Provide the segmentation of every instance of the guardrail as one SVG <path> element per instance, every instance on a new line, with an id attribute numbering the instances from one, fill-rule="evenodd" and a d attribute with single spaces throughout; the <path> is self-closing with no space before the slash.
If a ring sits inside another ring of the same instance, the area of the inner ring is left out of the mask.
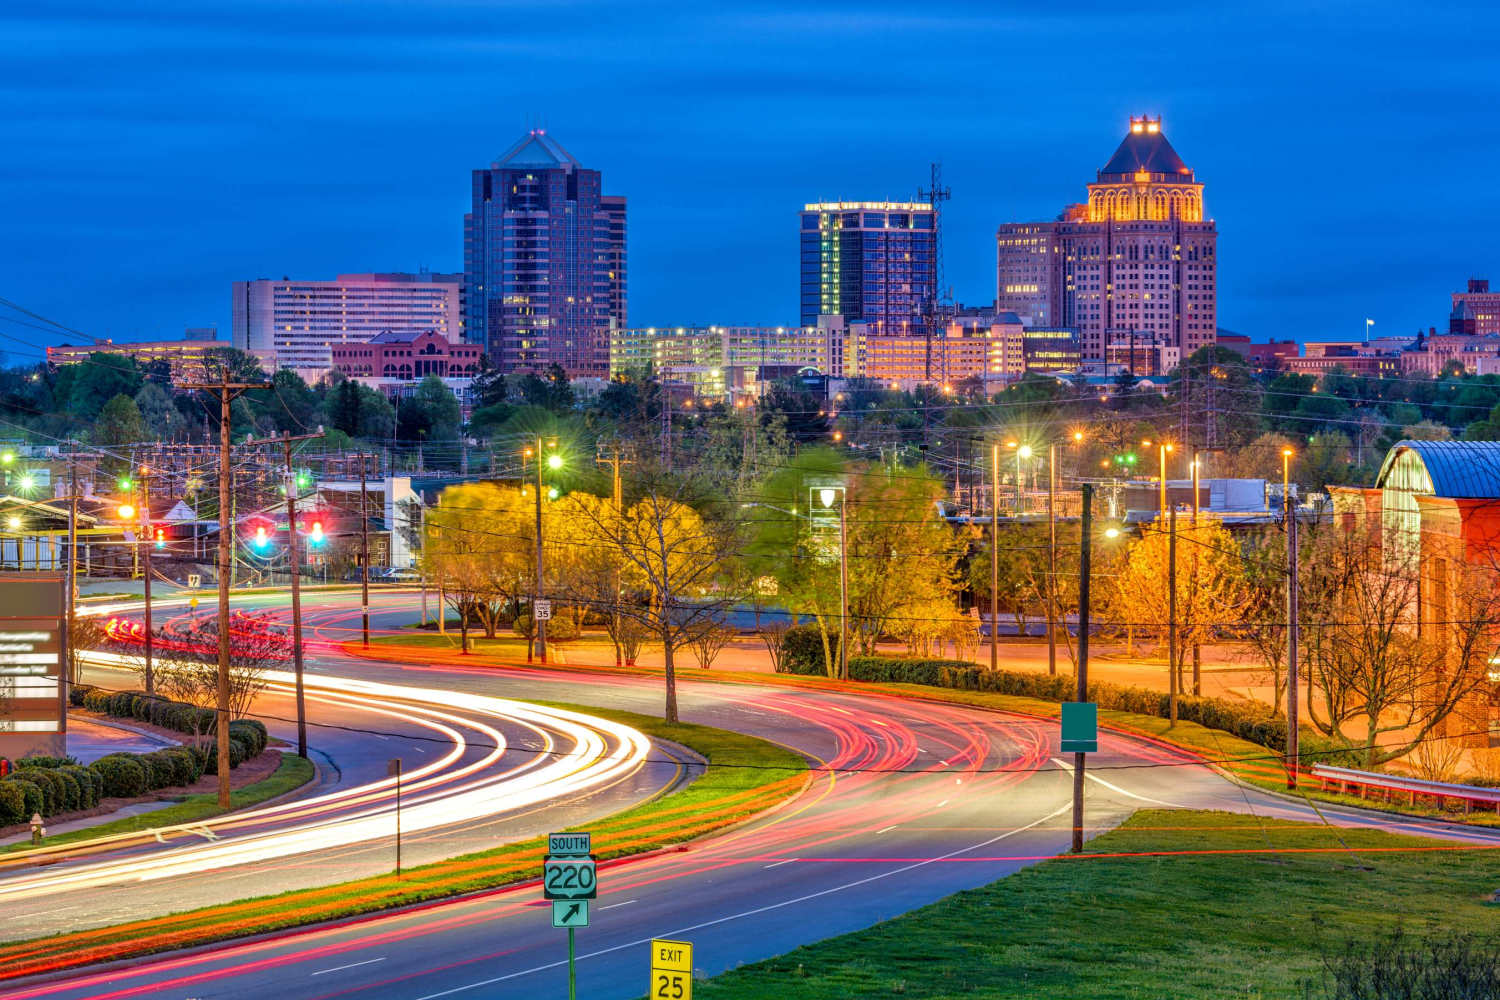
<path id="1" fill-rule="evenodd" d="M 1351 794 L 1351 788 L 1356 790 L 1361 798 L 1371 797 L 1371 792 L 1381 795 L 1387 803 L 1396 795 L 1405 795 L 1410 805 L 1415 806 L 1419 799 L 1431 799 L 1440 810 L 1447 801 L 1462 801 L 1466 815 L 1477 805 L 1493 809 L 1500 815 L 1500 789 L 1434 781 L 1399 775 L 1370 772 L 1321 764 L 1311 767 L 1310 775 L 1322 783 L 1323 790 Z"/>

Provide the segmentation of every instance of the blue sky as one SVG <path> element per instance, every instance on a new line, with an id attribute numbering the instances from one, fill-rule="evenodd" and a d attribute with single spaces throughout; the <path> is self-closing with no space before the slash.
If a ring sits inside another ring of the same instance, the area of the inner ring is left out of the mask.
<path id="1" fill-rule="evenodd" d="M 230 281 L 250 277 L 328 277 L 353 270 L 460 269 L 470 170 L 488 163 L 537 120 L 629 203 L 631 324 L 784 323 L 796 321 L 797 210 L 805 200 L 910 198 L 938 159 L 953 193 L 946 218 L 946 278 L 960 301 L 993 299 L 995 225 L 1050 217 L 1076 199 L 1124 134 L 1130 113 L 1162 114 L 1166 134 L 1206 186 L 1206 205 L 1220 229 L 1220 325 L 1263 339 L 1359 337 L 1367 315 L 1388 335 L 1446 323 L 1448 295 L 1472 274 L 1500 279 L 1500 218 L 1497 18 L 1484 5 L 1108 3 L 1081 0 L 1065 5 L 974 3 L 499 3 L 482 0 L 287 2 L 77 0 L 0 9 L 0 127 L 7 138 L 0 179 L 2 296 L 89 334 L 127 339 L 179 336 L 185 326 L 216 325 L 228 336 Z M 43 344 L 55 338 L 6 321 L 0 335 Z M 0 343 L 13 362 L 29 356 L 14 338 Z"/>

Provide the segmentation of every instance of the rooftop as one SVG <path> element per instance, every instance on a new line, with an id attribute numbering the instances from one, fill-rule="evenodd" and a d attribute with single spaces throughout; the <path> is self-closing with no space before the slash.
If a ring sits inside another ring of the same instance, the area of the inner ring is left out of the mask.
<path id="1" fill-rule="evenodd" d="M 543 129 L 532 129 L 492 163 L 493 168 L 577 169 L 580 165 L 577 160 Z"/>
<path id="2" fill-rule="evenodd" d="M 883 211 L 912 212 L 933 211 L 933 205 L 928 202 L 825 202 L 823 203 L 809 203 L 804 206 L 804 211 L 815 212 L 860 211 Z"/>
<path id="3" fill-rule="evenodd" d="M 1179 175 L 1188 180 L 1192 180 L 1192 172 L 1177 154 L 1162 132 L 1159 117 L 1140 116 L 1131 118 L 1129 131 L 1109 161 L 1098 172 L 1100 182 L 1112 179 L 1127 179 L 1142 171 L 1155 174 Z"/>
<path id="4" fill-rule="evenodd" d="M 1389 473 L 1399 458 L 1408 453 L 1414 453 L 1421 461 L 1431 482 L 1433 495 L 1448 498 L 1500 498 L 1500 441 L 1444 441 L 1402 440 L 1393 446 L 1384 461 L 1376 481 L 1376 487 L 1384 487 Z"/>

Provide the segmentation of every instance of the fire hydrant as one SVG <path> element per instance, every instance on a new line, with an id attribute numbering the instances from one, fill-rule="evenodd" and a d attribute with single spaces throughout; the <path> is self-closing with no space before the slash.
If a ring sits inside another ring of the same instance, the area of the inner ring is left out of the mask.
<path id="1" fill-rule="evenodd" d="M 31 837 L 31 841 L 33 845 L 37 845 L 41 843 L 42 839 L 45 835 L 46 831 L 42 824 L 42 819 L 39 813 L 34 813 L 30 821 Z"/>

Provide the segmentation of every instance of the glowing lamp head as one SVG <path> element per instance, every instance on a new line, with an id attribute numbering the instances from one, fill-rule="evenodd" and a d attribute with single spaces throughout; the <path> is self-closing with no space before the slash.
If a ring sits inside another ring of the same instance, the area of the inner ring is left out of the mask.
<path id="1" fill-rule="evenodd" d="M 133 487 L 133 481 L 127 476 L 123 476 L 118 479 L 118 488 L 123 491 L 130 491 Z"/>
<path id="2" fill-rule="evenodd" d="M 122 503 L 117 510 L 118 516 L 123 519 L 130 519 L 135 515 L 136 510 L 132 504 L 128 503 Z"/>
<path id="3" fill-rule="evenodd" d="M 20 529 L 22 521 L 18 516 L 13 515 L 9 517 L 7 522 L 10 530 L 15 531 Z"/>
<path id="4" fill-rule="evenodd" d="M 1174 449 L 1173 444 L 1163 444 L 1164 451 L 1168 453 L 1172 453 Z"/>
<path id="5" fill-rule="evenodd" d="M 20 477 L 19 481 L 19 485 L 22 490 L 28 491 L 34 488 L 35 484 L 35 480 L 34 476 L 28 473 Z"/>
<path id="6" fill-rule="evenodd" d="M 1288 448 L 1284 448 L 1281 453 L 1284 458 L 1290 458 L 1293 454 L 1292 449 Z"/>
<path id="7" fill-rule="evenodd" d="M 1020 459 L 1030 459 L 1033 454 L 1032 448 L 1029 445 L 1021 444 L 1018 449 L 1017 454 Z"/>
<path id="8" fill-rule="evenodd" d="M 1083 433 L 1080 431 L 1075 431 L 1073 434 L 1073 439 L 1075 443 L 1081 443 L 1084 437 Z"/>
<path id="9" fill-rule="evenodd" d="M 311 540 L 314 544 L 323 542 L 325 536 L 323 526 L 321 521 L 314 521 L 312 525 L 310 533 Z"/>
<path id="10" fill-rule="evenodd" d="M 1119 528 L 1114 527 L 1109 527 L 1104 532 L 1105 537 L 1108 539 L 1113 540 L 1118 538 L 1120 534 Z"/>
<path id="11" fill-rule="evenodd" d="M 9 465 L 13 463 L 16 457 L 14 451 L 5 451 L 0 454 L 0 464 Z"/>
<path id="12" fill-rule="evenodd" d="M 549 500 L 556 500 L 560 496 L 558 489 L 555 487 L 549 487 L 547 495 Z"/>
<path id="13" fill-rule="evenodd" d="M 843 441 L 843 435 L 841 431 L 835 430 L 833 433 L 832 438 L 835 443 Z"/>
<path id="14" fill-rule="evenodd" d="M 563 457 L 559 454 L 554 453 L 548 456 L 547 461 L 547 466 L 553 470 L 558 470 L 563 466 L 564 462 Z"/>
<path id="15" fill-rule="evenodd" d="M 155 541 L 155 547 L 158 549 L 165 549 L 165 536 L 163 528 L 156 528 L 154 537 Z"/>

